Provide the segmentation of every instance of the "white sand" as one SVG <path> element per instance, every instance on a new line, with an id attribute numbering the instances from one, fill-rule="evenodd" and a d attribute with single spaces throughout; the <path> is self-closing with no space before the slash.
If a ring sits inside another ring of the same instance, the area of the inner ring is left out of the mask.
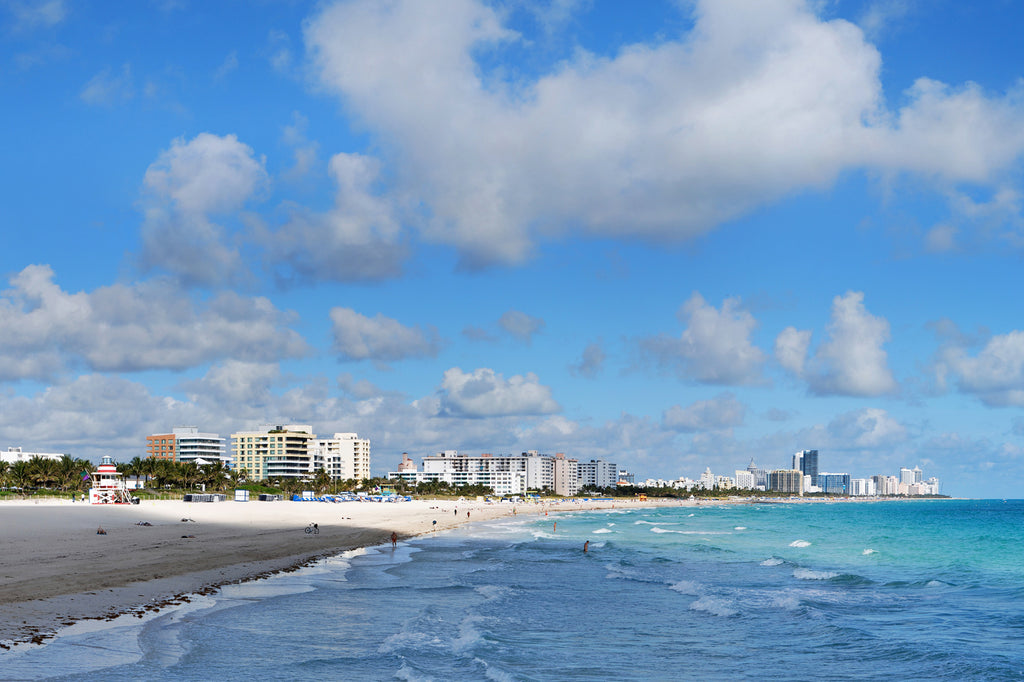
<path id="1" fill-rule="evenodd" d="M 349 549 L 387 543 L 393 531 L 403 538 L 445 530 L 467 522 L 488 520 L 513 514 L 509 504 L 417 500 L 399 503 L 242 502 L 198 503 L 148 501 L 137 505 L 99 506 L 61 501 L 0 502 L 0 647 L 21 641 L 39 641 L 62 626 L 84 618 L 111 618 L 121 613 L 155 609 L 189 594 L 287 569 Z M 656 506 L 657 502 L 607 502 L 516 505 L 518 514 L 611 507 Z M 319 534 L 305 534 L 304 527 L 313 522 L 319 524 Z M 108 533 L 97 535 L 100 526 Z"/>

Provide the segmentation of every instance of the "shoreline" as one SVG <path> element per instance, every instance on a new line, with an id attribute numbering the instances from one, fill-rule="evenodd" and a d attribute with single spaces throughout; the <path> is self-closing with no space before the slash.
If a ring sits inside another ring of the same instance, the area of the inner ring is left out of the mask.
<path id="1" fill-rule="evenodd" d="M 773 499 L 740 497 L 720 499 L 575 499 L 515 504 L 443 500 L 418 500 L 396 503 L 356 502 L 336 503 L 282 501 L 197 503 L 176 501 L 145 501 L 138 505 L 97 506 L 60 500 L 0 501 L 0 535 L 7 551 L 0 555 L 0 652 L 20 645 L 43 644 L 64 628 L 85 620 L 111 621 L 126 614 L 140 616 L 189 601 L 190 595 L 214 594 L 225 585 L 244 583 L 295 570 L 343 552 L 387 544 L 393 531 L 402 540 L 448 530 L 471 523 L 525 515 L 610 509 L 725 506 L 763 503 L 804 504 L 889 501 L 871 498 L 819 499 Z M 319 533 L 305 534 L 305 527 L 316 522 Z M 96 535 L 99 527 L 108 532 Z"/>
<path id="2" fill-rule="evenodd" d="M 257 580 L 299 568 L 345 551 L 387 544 L 393 531 L 402 540 L 448 530 L 474 522 L 546 513 L 617 508 L 626 509 L 731 504 L 727 501 L 633 500 L 617 499 L 608 501 L 565 501 L 516 504 L 461 501 L 416 500 L 402 503 L 239 502 L 199 503 L 149 500 L 138 505 L 97 506 L 58 500 L 0 502 L 0 533 L 7 549 L 0 559 L 0 651 L 24 644 L 43 644 L 64 628 L 84 620 L 112 620 L 126 614 L 139 616 L 189 601 L 189 595 L 213 594 L 223 586 Z M 305 534 L 306 525 L 317 523 L 319 533 Z"/>

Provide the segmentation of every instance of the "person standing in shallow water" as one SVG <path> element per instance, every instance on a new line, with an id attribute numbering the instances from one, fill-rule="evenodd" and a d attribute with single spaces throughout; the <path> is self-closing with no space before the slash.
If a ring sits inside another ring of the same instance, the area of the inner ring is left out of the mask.
<path id="1" fill-rule="evenodd" d="M 588 552 L 589 544 L 589 540 L 586 540 L 583 549 L 584 554 Z"/>
<path id="2" fill-rule="evenodd" d="M 398 537 L 396 532 L 392 532 L 391 536 L 391 540 L 393 548 L 397 548 L 397 543 Z"/>

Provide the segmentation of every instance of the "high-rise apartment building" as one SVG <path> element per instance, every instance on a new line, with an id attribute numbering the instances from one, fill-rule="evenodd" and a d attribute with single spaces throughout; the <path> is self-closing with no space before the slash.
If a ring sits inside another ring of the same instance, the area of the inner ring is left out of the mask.
<path id="1" fill-rule="evenodd" d="M 793 455 L 793 469 L 801 471 L 806 476 L 810 476 L 810 484 L 813 486 L 820 486 L 818 479 L 818 450 L 804 450 Z"/>
<path id="2" fill-rule="evenodd" d="M 818 475 L 818 485 L 822 492 L 828 494 L 851 495 L 851 477 L 849 473 L 829 473 L 823 472 Z"/>
<path id="3" fill-rule="evenodd" d="M 360 439 L 356 433 L 335 433 L 333 438 L 315 439 L 313 446 L 316 451 L 314 459 L 321 463 L 333 480 L 346 480 L 350 479 L 361 480 L 370 478 L 370 439 Z"/>
<path id="4" fill-rule="evenodd" d="M 775 470 L 768 472 L 767 478 L 768 484 L 768 490 L 802 495 L 803 491 L 803 473 L 799 470 L 794 469 L 790 470 Z"/>
<path id="5" fill-rule="evenodd" d="M 213 462 L 220 461 L 227 464 L 231 461 L 225 450 L 225 439 L 214 433 L 202 433 L 194 426 L 173 427 L 172 433 L 166 434 L 154 434 L 147 437 L 147 457 L 155 459 L 163 459 L 178 462 Z"/>
<path id="6" fill-rule="evenodd" d="M 323 460 L 317 457 L 317 450 L 310 445 L 316 438 L 310 425 L 287 424 L 271 425 L 262 425 L 255 431 L 240 432 L 232 434 L 233 469 L 246 472 L 248 480 L 278 480 L 284 478 L 303 478 L 311 476 L 324 466 Z"/>
<path id="7" fill-rule="evenodd" d="M 598 459 L 599 460 L 579 461 L 578 465 L 579 475 L 579 484 L 581 488 L 588 485 L 604 488 L 609 487 L 616 487 L 618 480 L 618 469 L 617 464 Z"/>
<path id="8" fill-rule="evenodd" d="M 533 451 L 525 452 L 520 455 L 464 455 L 452 449 L 423 458 L 423 471 L 417 471 L 414 465 L 410 470 L 405 457 L 399 471 L 388 472 L 388 477 L 402 479 L 412 484 L 436 481 L 446 482 L 454 486 L 483 485 L 490 488 L 498 495 L 523 495 L 529 490 L 550 490 L 559 495 L 570 496 L 577 494 L 580 486 L 579 463 L 574 459 L 567 458 L 561 453 L 552 456 Z"/>

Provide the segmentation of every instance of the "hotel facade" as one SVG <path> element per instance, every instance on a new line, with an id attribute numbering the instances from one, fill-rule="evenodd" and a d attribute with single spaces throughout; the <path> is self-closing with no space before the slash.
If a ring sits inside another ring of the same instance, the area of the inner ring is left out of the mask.
<path id="1" fill-rule="evenodd" d="M 360 479 L 370 478 L 370 439 L 360 439 L 356 433 L 335 433 L 333 438 L 317 438 L 309 424 L 265 424 L 252 431 L 237 432 L 231 435 L 232 444 L 233 468 L 237 471 L 244 471 L 249 480 L 276 480 L 292 478 L 310 478 L 324 469 L 333 480 Z"/>

